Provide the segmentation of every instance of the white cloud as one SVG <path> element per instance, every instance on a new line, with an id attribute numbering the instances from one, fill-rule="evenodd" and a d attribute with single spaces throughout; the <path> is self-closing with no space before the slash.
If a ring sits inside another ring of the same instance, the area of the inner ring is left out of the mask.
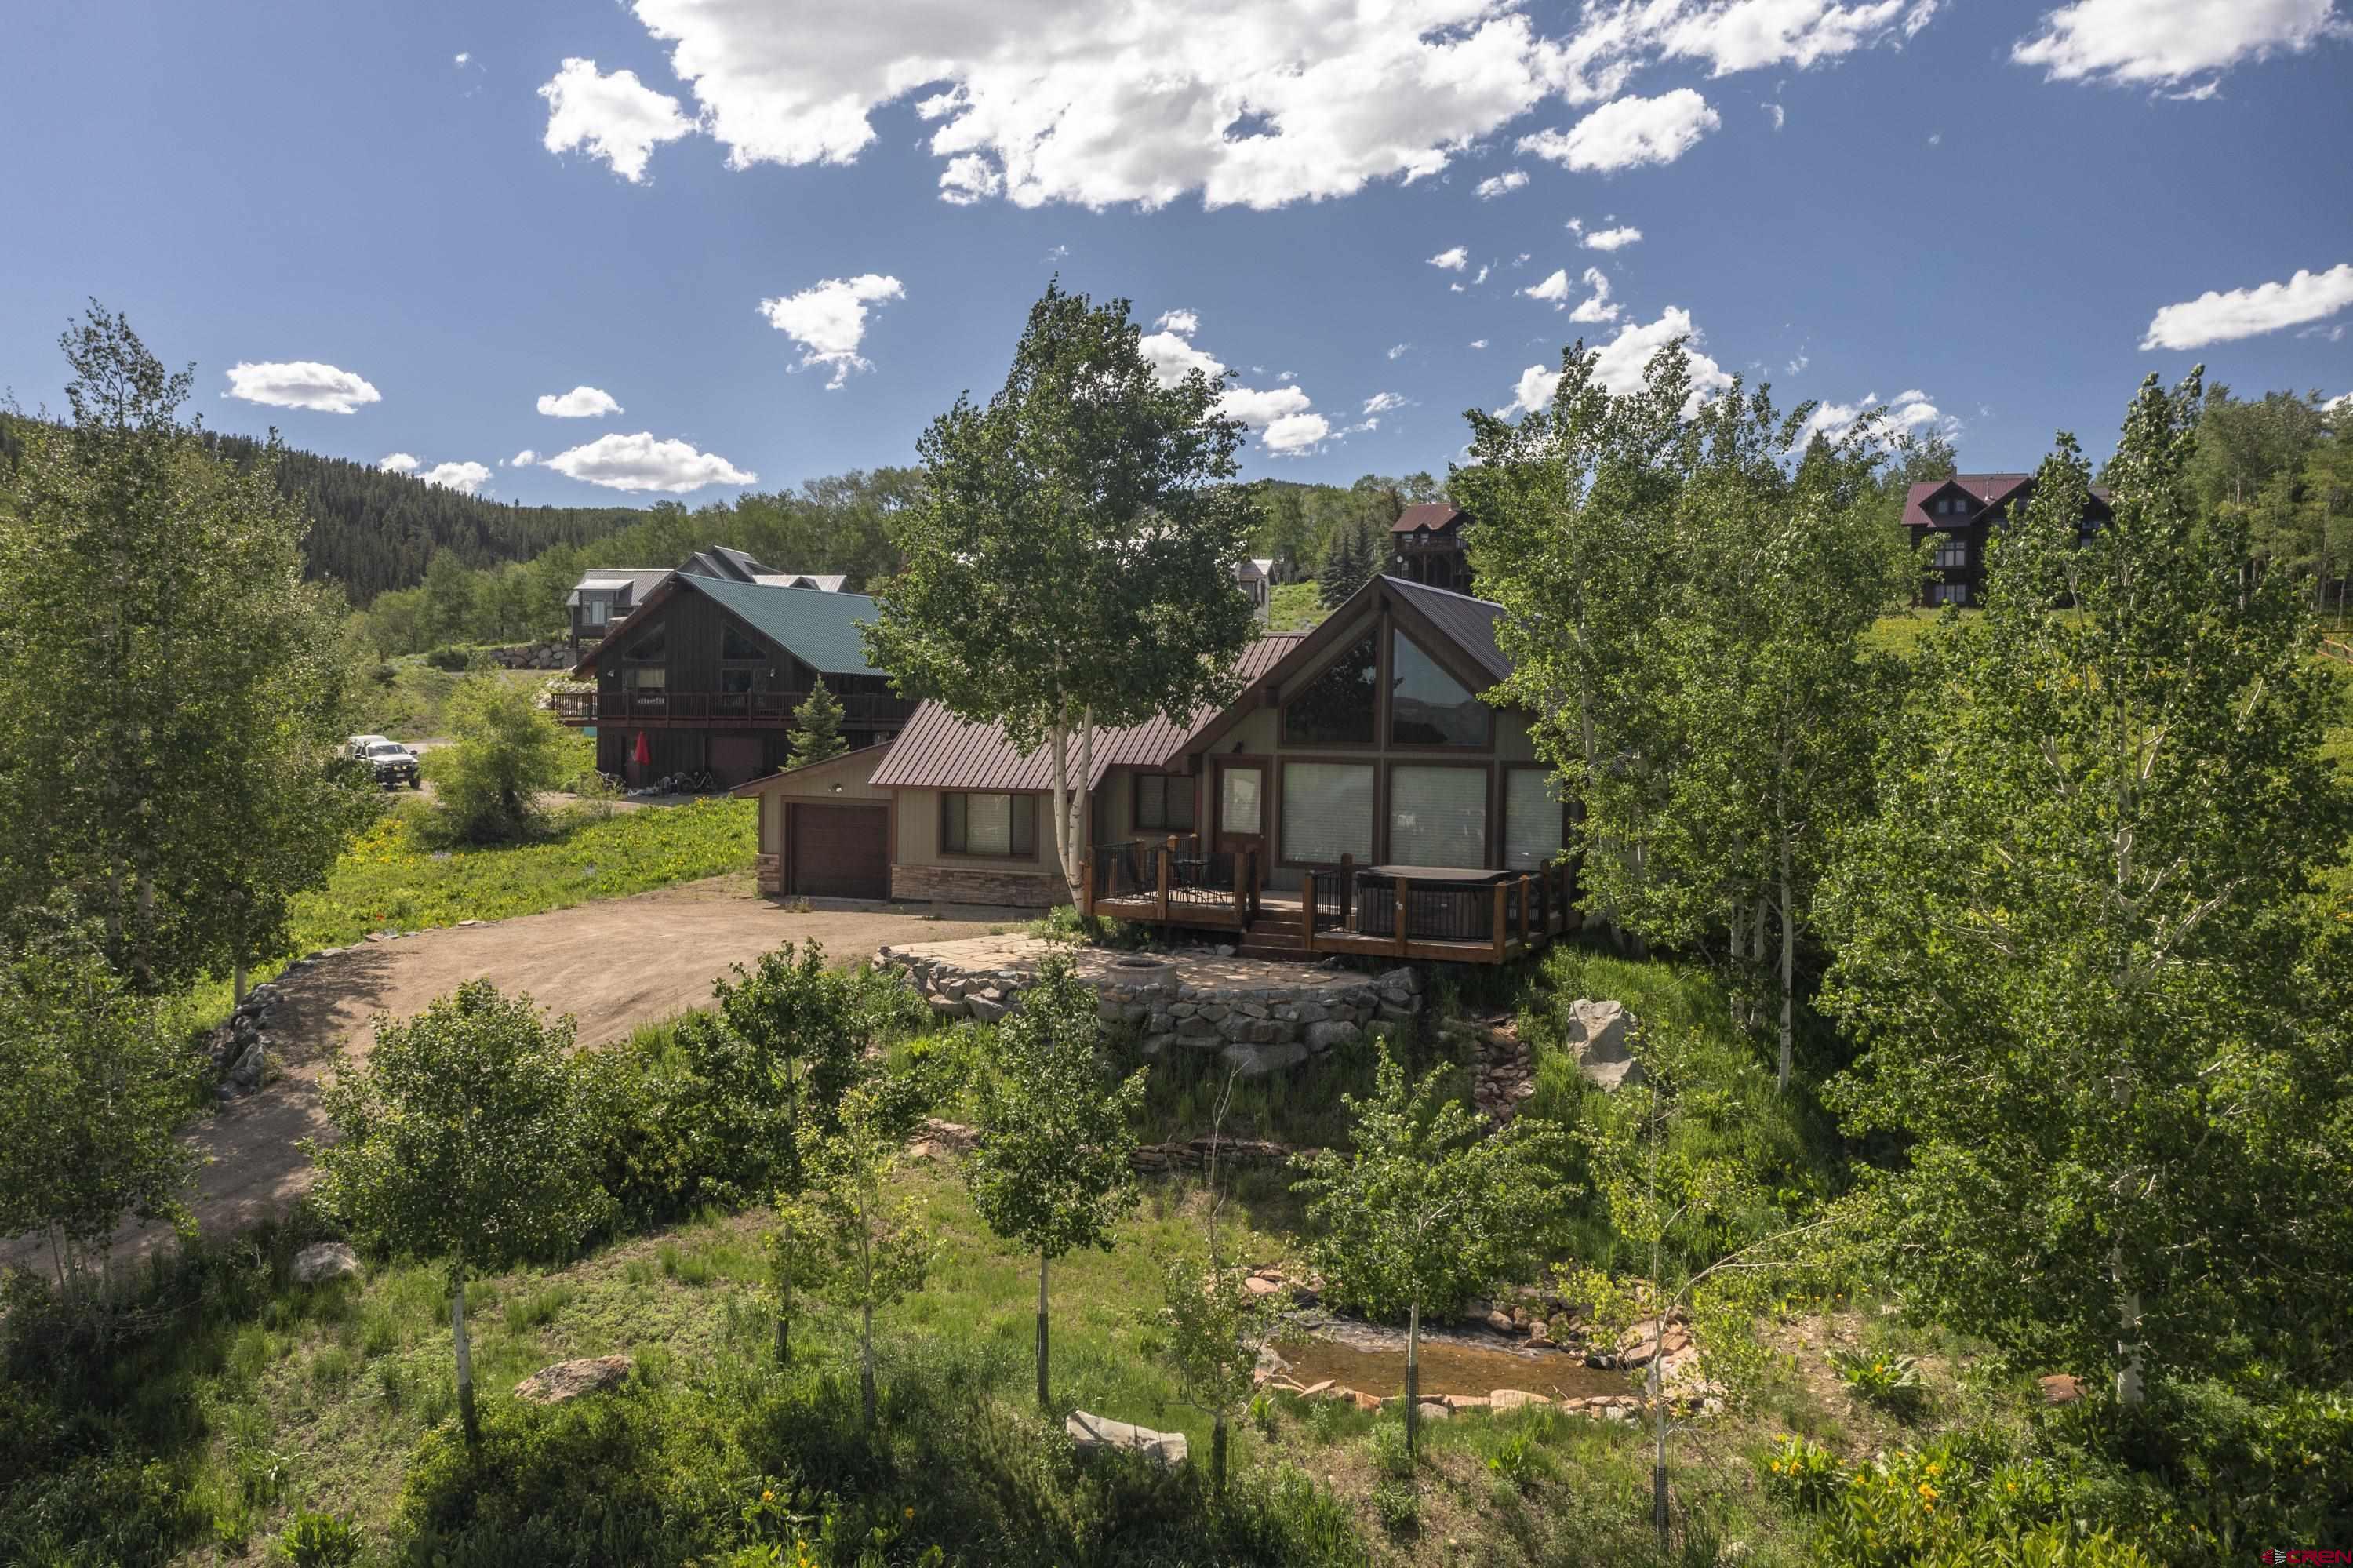
<path id="1" fill-rule="evenodd" d="M 1393 362 L 1404 355 L 1411 347 L 1410 343 L 1401 342 L 1391 346 L 1387 352 L 1387 357 Z"/>
<path id="2" fill-rule="evenodd" d="M 1066 244 L 1058 244 L 1047 249 L 1043 259 L 1050 262 L 1058 261 L 1070 256 L 1070 247 Z"/>
<path id="3" fill-rule="evenodd" d="M 1611 322 L 1620 315 L 1620 306 L 1610 302 L 1610 287 L 1608 278 L 1599 269 L 1586 269 L 1581 282 L 1592 293 L 1579 303 L 1570 316 L 1574 322 L 1597 323 Z M 1556 310 L 1565 309 L 1575 287 L 1565 269 L 1558 270 L 1538 283 L 1519 291 L 1528 297 L 1553 304 Z"/>
<path id="4" fill-rule="evenodd" d="M 965 154 L 951 159 L 938 179 L 941 199 L 954 205 L 969 206 L 1000 194 L 1003 188 L 1003 177 L 987 159 L 976 154 Z"/>
<path id="5" fill-rule="evenodd" d="M 1253 429 L 1263 429 L 1285 418 L 1305 412 L 1313 404 L 1307 392 L 1293 384 L 1262 390 L 1237 387 L 1220 395 L 1219 412 Z"/>
<path id="6" fill-rule="evenodd" d="M 1287 415 L 1269 424 L 1261 433 L 1261 444 L 1272 456 L 1292 456 L 1303 455 L 1325 439 L 1332 432 L 1328 420 L 1319 414 L 1303 412 Z"/>
<path id="7" fill-rule="evenodd" d="M 1588 114 L 1565 133 L 1551 128 L 1519 139 L 1519 150 L 1582 172 L 1609 172 L 1646 164 L 1672 163 L 1722 122 L 1698 91 L 1683 87 L 1653 98 L 1630 96 L 1615 100 Z"/>
<path id="8" fill-rule="evenodd" d="M 421 466 L 419 459 L 405 451 L 396 451 L 381 458 L 375 466 L 381 471 L 398 473 L 410 473 Z"/>
<path id="9" fill-rule="evenodd" d="M 1476 187 L 1476 195 L 1482 200 L 1493 199 L 1521 188 L 1527 185 L 1529 177 L 1525 171 L 1514 169 L 1481 181 Z"/>
<path id="10" fill-rule="evenodd" d="M 543 416 L 570 418 L 600 417 L 623 411 L 622 407 L 608 394 L 601 389 L 583 385 L 563 395 L 541 395 L 536 401 L 537 411 Z"/>
<path id="11" fill-rule="evenodd" d="M 2323 411 L 2332 411 L 2341 408 L 2353 409 L 2353 392 L 2348 392 L 2329 400 L 2322 405 Z"/>
<path id="12" fill-rule="evenodd" d="M 427 483 L 449 488 L 471 495 L 491 477 L 491 469 L 476 461 L 453 461 L 439 463 L 417 474 L 417 478 Z"/>
<path id="13" fill-rule="evenodd" d="M 654 439 L 648 431 L 631 435 L 614 433 L 545 459 L 543 464 L 571 478 L 629 493 L 663 492 L 681 493 L 712 483 L 747 485 L 756 482 L 756 474 L 737 469 L 719 455 L 701 452 L 684 440 Z"/>
<path id="14" fill-rule="evenodd" d="M 2295 334 L 2298 339 L 2316 338 L 2332 343 L 2342 341 L 2346 329 L 2341 323 L 2333 327 L 2309 326 Z"/>
<path id="15" fill-rule="evenodd" d="M 1377 394 L 1364 402 L 1360 412 L 1365 416 L 1376 416 L 1408 406 L 1408 399 L 1399 395 L 1385 391 Z"/>
<path id="16" fill-rule="evenodd" d="M 630 69 L 600 76 L 593 59 L 575 57 L 565 59 L 557 74 L 537 90 L 551 109 L 542 144 L 557 154 L 578 147 L 607 162 L 615 173 L 634 184 L 641 181 L 654 146 L 688 135 L 697 124 L 682 113 L 678 99 L 646 87 Z"/>
<path id="17" fill-rule="evenodd" d="M 1610 302 L 1610 288 L 1608 278 L 1599 269 L 1588 268 L 1583 276 L 1584 284 L 1594 291 L 1569 314 L 1573 322 L 1589 323 L 1604 323 L 1616 320 L 1620 313 L 1620 307 Z"/>
<path id="18" fill-rule="evenodd" d="M 1810 362 L 1810 357 L 1802 349 L 1787 363 L 1786 372 L 1793 377 L 1804 371 Z"/>
<path id="19" fill-rule="evenodd" d="M 1352 195 L 1374 181 L 1424 179 L 1550 99 L 1577 109 L 1609 100 L 1643 67 L 1672 58 L 1700 60 L 1715 76 L 1780 63 L 1808 68 L 1877 44 L 1899 45 L 1936 13 L 1939 0 L 1595 0 L 1569 21 L 1504 0 L 1291 0 L 1278 6 L 1250 0 L 1104 0 L 1084 6 L 1022 0 L 990 5 L 776 5 L 774 0 L 634 0 L 631 6 L 700 104 L 694 122 L 652 89 L 616 94 L 589 67 L 583 83 L 623 100 L 626 112 L 578 110 L 563 135 L 615 146 L 639 173 L 654 143 L 699 128 L 726 145 L 730 166 L 854 163 L 877 139 L 876 113 L 903 104 L 926 124 L 943 200 L 1158 207 L 1196 193 L 1207 207 L 1269 207 Z"/>
<path id="20" fill-rule="evenodd" d="M 2353 263 L 2345 263 L 2319 274 L 2299 269 L 2287 282 L 2271 282 L 2225 292 L 2211 291 L 2191 301 L 2164 306 L 2156 313 L 2140 345 L 2144 349 L 2186 349 L 2253 336 L 2326 318 L 2353 302 Z"/>
<path id="21" fill-rule="evenodd" d="M 518 467 L 532 466 L 539 461 L 539 455 L 534 450 L 526 448 L 519 451 L 511 459 L 506 461 L 502 466 Z"/>
<path id="22" fill-rule="evenodd" d="M 1096 5 L 776 5 L 772 0 L 634 0 L 635 14 L 670 50 L 670 66 L 701 103 L 702 125 L 728 149 L 731 166 L 852 163 L 876 139 L 875 112 L 905 101 L 930 127 L 928 151 L 947 164 L 941 195 L 958 201 L 1000 196 L 1024 207 L 1056 202 L 1155 207 L 1197 191 L 1206 205 L 1263 207 L 1350 195 L 1375 180 L 1421 178 L 1442 171 L 1461 151 L 1556 93 L 1573 104 L 1599 101 L 1624 77 L 1592 48 L 1541 36 L 1530 17 L 1495 0 L 1401 0 L 1379 5 L 1318 0 L 1269 6 L 1245 0 L 1103 0 Z"/>
<path id="23" fill-rule="evenodd" d="M 870 306 L 903 297 L 903 288 L 895 277 L 868 273 L 847 279 L 829 279 L 793 295 L 763 300 L 758 308 L 773 325 L 803 347 L 797 369 L 823 366 L 831 370 L 828 390 L 840 388 L 850 371 L 871 369 L 871 363 L 858 354 L 867 324 Z"/>
<path id="24" fill-rule="evenodd" d="M 1625 324 L 1613 340 L 1599 347 L 1595 369 L 1596 381 L 1612 395 L 1624 396 L 1641 388 L 1648 362 L 1661 348 L 1676 338 L 1685 338 L 1694 401 L 1730 387 L 1732 377 L 1695 345 L 1698 334 L 1688 312 L 1670 305 L 1654 323 Z M 1562 377 L 1560 371 L 1537 365 L 1525 367 L 1514 386 L 1513 400 L 1497 412 L 1499 417 L 1546 408 Z"/>
<path id="25" fill-rule="evenodd" d="M 1786 110 L 1780 103 L 1767 103 L 1761 106 L 1771 119 L 1773 130 L 1777 132 L 1782 130 L 1786 122 Z"/>
<path id="26" fill-rule="evenodd" d="M 1428 264 L 1438 268 L 1460 272 L 1467 268 L 1467 248 L 1458 245 L 1428 259 Z"/>
<path id="27" fill-rule="evenodd" d="M 1490 265 L 1482 265 L 1472 281 L 1474 286 L 1484 283 L 1490 274 L 1491 269 Z"/>
<path id="28" fill-rule="evenodd" d="M 1279 373 L 1276 377 L 1279 382 L 1294 382 L 1297 378 L 1297 373 L 1290 370 L 1285 370 Z"/>
<path id="29" fill-rule="evenodd" d="M 1471 341 L 1469 346 L 1474 350 L 1482 350 L 1489 346 L 1489 339 L 1483 338 Z"/>
<path id="30" fill-rule="evenodd" d="M 1803 69 L 1879 43 L 1899 44 L 1924 27 L 1938 7 L 1938 0 L 1860 0 L 1849 5 L 1831 0 L 1698 0 L 1694 3 L 1649 6 L 1642 24 L 1665 56 L 1706 59 L 1715 77 L 1779 64 Z"/>
<path id="31" fill-rule="evenodd" d="M 2075 0 L 2044 15 L 2038 32 L 2019 40 L 2010 52 L 2014 63 L 2044 69 L 2046 79 L 2126 85 L 2167 86 L 2282 53 L 2302 53 L 2332 37 L 2342 38 L 2351 30 L 2331 0 Z M 2185 96 L 2212 97 L 2211 81 Z"/>
<path id="32" fill-rule="evenodd" d="M 1187 338 L 1197 333 L 1199 325 L 1198 313 L 1190 310 L 1176 309 L 1163 313 L 1155 323 L 1157 327 Z"/>
<path id="33" fill-rule="evenodd" d="M 239 362 L 227 370 L 227 397 L 269 406 L 348 414 L 363 405 L 381 401 L 381 394 L 361 376 L 320 362 Z"/>
<path id="34" fill-rule="evenodd" d="M 453 65 L 462 67 L 468 64 L 471 58 L 470 51 L 461 51 L 453 56 Z"/>
<path id="35" fill-rule="evenodd" d="M 1558 309 L 1564 304 L 1572 288 L 1566 269 L 1559 269 L 1538 283 L 1518 291 L 1528 297 L 1553 303 Z"/>
<path id="36" fill-rule="evenodd" d="M 1907 389 L 1888 404 L 1879 429 L 1884 437 L 1909 435 L 1930 428 L 1949 435 L 1959 430 L 1960 421 L 1941 412 L 1920 389 Z M 1818 405 L 1793 441 L 1792 450 L 1802 449 L 1817 432 L 1834 441 L 1843 438 L 1864 414 L 1880 406 L 1876 395 L 1867 394 L 1856 403 L 1846 404 L 1826 401 Z"/>
<path id="37" fill-rule="evenodd" d="M 1586 234 L 1582 238 L 1582 245 L 1588 249 L 1613 251 L 1641 241 L 1643 237 L 1640 229 L 1631 226 L 1621 226 Z"/>
<path id="38" fill-rule="evenodd" d="M 1196 368 L 1213 380 L 1226 370 L 1224 365 L 1210 355 L 1193 346 L 1178 331 L 1171 330 L 1143 336 L 1138 344 L 1141 354 L 1151 365 L 1161 387 L 1174 387 Z M 1187 313 L 1187 332 L 1194 330 L 1197 325 Z"/>

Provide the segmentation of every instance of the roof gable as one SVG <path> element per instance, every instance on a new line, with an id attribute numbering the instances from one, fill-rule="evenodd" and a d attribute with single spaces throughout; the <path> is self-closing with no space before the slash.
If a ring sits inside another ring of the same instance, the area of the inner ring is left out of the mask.
<path id="1" fill-rule="evenodd" d="M 1051 789 L 1052 758 L 1045 747 L 1020 757 L 997 724 L 973 724 L 957 718 L 938 702 L 926 700 L 919 707 L 871 780 L 878 788 L 912 788 L 997 792 L 1044 792 Z M 1164 769 L 1192 747 L 1197 737 L 1231 709 L 1209 706 L 1195 711 L 1182 726 L 1159 716 L 1136 726 L 1096 733 L 1086 788 L 1096 789 L 1113 767 Z M 1303 633 L 1280 633 L 1259 637 L 1242 652 L 1236 667 L 1247 691 L 1306 638 Z"/>
<path id="2" fill-rule="evenodd" d="M 1406 506 L 1392 525 L 1391 533 L 1412 533 L 1423 527 L 1436 532 L 1467 517 L 1465 513 L 1447 503 L 1425 503 Z"/>
<path id="3" fill-rule="evenodd" d="M 777 587 L 686 573 L 674 574 L 599 643 L 583 655 L 576 670 L 593 669 L 604 649 L 620 645 L 636 622 L 678 592 L 691 591 L 708 596 L 754 630 L 821 673 L 847 675 L 880 675 L 885 673 L 868 662 L 860 625 L 875 618 L 875 602 L 868 596 L 811 588 Z"/>

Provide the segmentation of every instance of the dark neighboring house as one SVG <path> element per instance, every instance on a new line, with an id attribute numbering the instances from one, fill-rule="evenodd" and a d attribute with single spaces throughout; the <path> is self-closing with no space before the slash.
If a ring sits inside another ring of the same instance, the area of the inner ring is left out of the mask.
<path id="1" fill-rule="evenodd" d="M 1989 535 L 2025 505 L 2033 493 L 2035 480 L 2031 473 L 1956 474 L 1942 480 L 1914 482 L 1908 491 L 1903 519 L 1912 543 L 1932 542 L 1935 551 L 1915 602 L 1925 605 L 1977 605 L 1982 603 L 1985 577 L 1985 552 Z M 2111 519 L 2108 490 L 2094 486 L 2078 529 L 2079 541 L 2086 541 Z"/>
<path id="2" fill-rule="evenodd" d="M 648 599 L 672 569 L 635 567 L 602 567 L 586 570 L 569 596 L 572 649 L 576 662 L 586 651 Z M 839 592 L 846 582 L 845 575 L 785 572 L 761 564 L 743 551 L 716 546 L 695 552 L 675 571 L 715 579 Z"/>
<path id="3" fill-rule="evenodd" d="M 853 750 L 890 740 L 904 724 L 916 705 L 893 694 L 883 673 L 867 662 L 859 627 L 876 614 L 868 596 L 681 569 L 663 574 L 630 611 L 581 654 L 573 674 L 596 681 L 595 693 L 558 698 L 557 715 L 572 726 L 595 726 L 599 770 L 625 776 L 634 784 L 683 771 L 707 769 L 726 783 L 744 783 L 785 766 L 795 713 L 820 682 L 834 692 L 844 710 L 842 735 Z"/>
<path id="4" fill-rule="evenodd" d="M 1467 514 L 1445 503 L 1408 505 L 1392 525 L 1390 545 L 1393 558 L 1389 574 L 1418 583 L 1457 592 L 1470 592 L 1471 577 L 1462 535 L 1471 521 Z"/>

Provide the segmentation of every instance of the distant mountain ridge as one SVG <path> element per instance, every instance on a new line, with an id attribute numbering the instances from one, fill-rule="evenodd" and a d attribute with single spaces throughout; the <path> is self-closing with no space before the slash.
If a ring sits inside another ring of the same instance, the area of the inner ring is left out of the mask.
<path id="1" fill-rule="evenodd" d="M 447 548 L 471 567 L 528 560 L 558 545 L 586 546 L 648 520 L 648 510 L 626 506 L 578 507 L 529 506 L 475 496 L 371 466 L 290 448 L 282 450 L 278 473 L 281 490 L 304 501 L 312 526 L 306 545 L 309 576 L 342 582 L 354 604 L 365 604 L 385 590 L 417 586 L 435 550 Z M 248 438 L 206 432 L 206 441 L 228 460 L 244 466 L 259 459 L 263 445 Z"/>

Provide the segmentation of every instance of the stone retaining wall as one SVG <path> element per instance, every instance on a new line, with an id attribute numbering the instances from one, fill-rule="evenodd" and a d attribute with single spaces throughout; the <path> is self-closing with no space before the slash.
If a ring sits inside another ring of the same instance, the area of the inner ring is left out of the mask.
<path id="1" fill-rule="evenodd" d="M 891 870 L 891 895 L 892 899 L 1047 909 L 1069 900 L 1068 886 L 1058 874 L 997 870 L 984 867 L 893 864 Z"/>
<path id="2" fill-rule="evenodd" d="M 562 641 L 550 641 L 525 645 L 495 648 L 485 651 L 489 661 L 500 668 L 563 671 L 572 668 L 574 661 L 569 644 Z"/>
<path id="3" fill-rule="evenodd" d="M 1144 1054 L 1155 1057 L 1175 1050 L 1211 1051 L 1247 1077 L 1294 1068 L 1381 1025 L 1409 1025 L 1421 1010 L 1422 984 L 1419 972 L 1403 967 L 1377 976 L 1304 965 L 1202 955 L 1124 955 L 1099 948 L 1078 948 L 1072 956 L 1080 976 L 1097 991 L 1102 1019 L 1139 1030 Z M 882 949 L 877 961 L 902 969 L 941 1017 L 1002 1018 L 1032 979 L 1050 945 L 1036 938 L 999 937 Z"/>

